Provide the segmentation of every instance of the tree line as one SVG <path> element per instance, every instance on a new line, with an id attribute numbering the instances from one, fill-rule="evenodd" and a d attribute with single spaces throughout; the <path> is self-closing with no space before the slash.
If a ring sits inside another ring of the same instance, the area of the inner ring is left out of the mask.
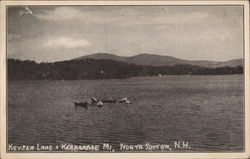
<path id="1" fill-rule="evenodd" d="M 156 76 L 160 74 L 163 75 L 222 75 L 239 74 L 243 74 L 243 66 L 231 67 L 227 66 L 223 67 L 213 68 L 202 67 L 193 65 L 182 64 L 171 66 L 147 66 L 131 64 L 126 63 L 112 60 L 99 60 L 91 59 L 73 60 L 57 62 L 45 63 L 37 63 L 33 61 L 25 60 L 25 61 L 14 59 L 8 59 L 7 74 L 8 72 L 8 80 L 69 80 L 92 79 L 99 79 L 122 78 L 126 78 L 140 76 Z"/>

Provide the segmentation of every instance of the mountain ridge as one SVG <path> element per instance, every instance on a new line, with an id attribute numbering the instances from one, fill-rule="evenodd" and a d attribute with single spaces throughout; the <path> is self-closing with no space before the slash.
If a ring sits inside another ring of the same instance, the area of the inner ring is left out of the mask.
<path id="1" fill-rule="evenodd" d="M 132 56 L 127 56 L 129 57 L 124 56 L 120 56 L 108 53 L 94 53 L 96 54 L 92 54 L 72 59 L 72 60 L 89 59 L 107 59 L 112 60 L 129 63 L 130 64 L 140 65 L 155 66 L 172 66 L 180 64 L 196 65 L 202 67 L 209 67 L 211 68 L 228 66 L 231 67 L 243 66 L 243 59 L 234 59 L 226 61 L 221 62 L 217 61 L 199 60 L 186 60 L 177 58 L 170 56 L 159 55 L 153 54 L 144 53 Z"/>

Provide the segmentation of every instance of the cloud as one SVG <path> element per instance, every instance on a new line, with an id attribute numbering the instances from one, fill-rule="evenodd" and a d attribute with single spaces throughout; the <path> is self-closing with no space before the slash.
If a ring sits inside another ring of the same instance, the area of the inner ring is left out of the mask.
<path id="1" fill-rule="evenodd" d="M 40 13 L 35 15 L 38 18 L 48 20 L 61 20 L 76 19 L 81 18 L 81 11 L 73 7 L 57 7 L 53 10 L 44 10 L 44 11 Z"/>
<path id="2" fill-rule="evenodd" d="M 106 8 L 101 6 L 98 8 L 96 7 L 82 8 L 70 6 L 71 7 L 56 7 L 52 10 L 44 10 L 41 12 L 36 14 L 35 17 L 44 20 L 66 21 L 73 20 L 77 20 L 82 21 L 86 24 L 87 23 L 104 24 L 108 24 L 112 23 L 112 25 L 123 25 L 127 26 L 132 25 L 157 24 L 180 24 L 195 23 L 199 23 L 209 17 L 207 13 L 200 11 L 179 12 L 173 13 L 171 11 L 159 12 L 159 8 L 133 8 L 133 9 L 126 7 L 113 8 L 107 7 Z"/>
<path id="3" fill-rule="evenodd" d="M 76 39 L 69 37 L 61 37 L 53 39 L 47 41 L 45 44 L 46 47 L 57 48 L 59 47 L 64 48 L 84 48 L 89 45 L 90 45 L 89 41 L 88 41 L 85 39 Z"/>

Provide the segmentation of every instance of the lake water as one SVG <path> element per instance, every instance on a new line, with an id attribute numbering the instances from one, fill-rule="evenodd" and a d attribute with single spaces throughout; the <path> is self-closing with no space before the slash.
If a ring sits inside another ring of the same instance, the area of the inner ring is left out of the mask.
<path id="1" fill-rule="evenodd" d="M 168 144 L 173 145 L 174 141 L 180 141 L 189 142 L 190 149 L 176 149 L 173 151 L 184 152 L 194 151 L 197 152 L 216 152 L 244 151 L 244 110 L 243 75 L 228 75 L 226 76 L 173 76 L 151 77 L 140 77 L 127 79 L 99 80 L 59 81 L 29 81 L 9 82 L 8 87 L 8 143 L 18 145 L 35 145 L 38 143 L 48 145 L 72 144 L 76 145 L 110 143 L 119 151 L 119 147 L 120 143 L 129 144 Z M 80 101 L 89 101 L 89 97 L 106 98 L 113 97 L 117 99 L 124 97 L 128 97 L 132 104 L 109 104 L 105 103 L 101 109 L 94 106 L 89 106 L 88 109 L 82 108 L 75 109 L 73 102 L 77 100 Z"/>

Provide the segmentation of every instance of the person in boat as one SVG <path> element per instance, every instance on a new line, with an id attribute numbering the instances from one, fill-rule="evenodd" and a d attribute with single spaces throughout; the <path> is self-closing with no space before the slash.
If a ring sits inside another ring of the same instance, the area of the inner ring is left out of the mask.
<path id="1" fill-rule="evenodd" d="M 123 97 L 125 98 L 121 98 L 123 99 L 118 102 L 120 103 L 130 104 L 130 102 L 127 97 Z"/>
<path id="2" fill-rule="evenodd" d="M 101 100 L 97 102 L 97 106 L 100 107 L 104 106 L 103 105 L 102 101 Z"/>

